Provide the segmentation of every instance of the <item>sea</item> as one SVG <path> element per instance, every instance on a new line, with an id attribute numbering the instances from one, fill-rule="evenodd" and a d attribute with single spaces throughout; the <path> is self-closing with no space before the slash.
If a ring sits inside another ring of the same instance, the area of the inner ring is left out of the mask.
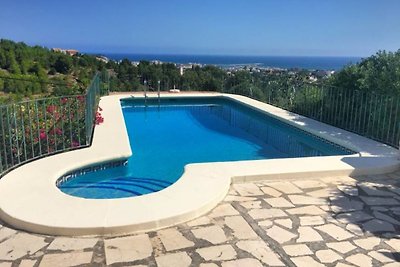
<path id="1" fill-rule="evenodd" d="M 255 66 L 265 68 L 300 69 L 317 70 L 339 70 L 348 65 L 360 62 L 363 59 L 359 57 L 344 57 L 300 56 L 235 56 L 231 55 L 227 56 L 219 55 L 174 55 L 152 54 L 131 54 L 103 53 L 102 55 L 114 60 L 128 59 L 132 61 L 138 61 L 142 60 L 168 62 L 180 64 L 191 64 L 195 63 L 203 65 L 215 65 L 224 68 L 231 68 L 245 66 Z"/>

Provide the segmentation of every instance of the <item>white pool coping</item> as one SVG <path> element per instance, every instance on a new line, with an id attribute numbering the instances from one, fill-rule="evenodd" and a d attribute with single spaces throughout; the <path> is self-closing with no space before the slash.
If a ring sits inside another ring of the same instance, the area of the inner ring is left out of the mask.
<path id="1" fill-rule="evenodd" d="M 185 166 L 184 174 L 178 181 L 169 187 L 158 192 L 137 197 L 117 199 L 85 199 L 71 196 L 63 193 L 55 185 L 58 178 L 71 171 L 84 167 L 114 160 L 127 159 L 131 154 L 130 147 L 120 103 L 121 98 L 131 97 L 131 94 L 120 94 L 103 97 L 99 103 L 103 110 L 104 123 L 96 127 L 91 147 L 48 157 L 28 163 L 6 174 L 0 181 L 0 219 L 16 228 L 38 233 L 56 235 L 119 235 L 128 233 L 149 231 L 178 224 L 193 219 L 206 213 L 218 204 L 226 195 L 232 182 L 255 181 L 269 179 L 307 179 L 331 176 L 377 174 L 390 172 L 400 168 L 399 151 L 391 147 L 357 135 L 289 112 L 243 96 L 214 93 L 181 93 L 172 95 L 176 97 L 186 97 L 223 96 L 259 109 L 279 119 L 358 152 L 354 155 L 287 159 L 271 159 L 265 160 L 190 164 Z M 172 94 L 162 94 L 162 97 L 170 97 Z M 144 97 L 141 93 L 134 97 Z"/>

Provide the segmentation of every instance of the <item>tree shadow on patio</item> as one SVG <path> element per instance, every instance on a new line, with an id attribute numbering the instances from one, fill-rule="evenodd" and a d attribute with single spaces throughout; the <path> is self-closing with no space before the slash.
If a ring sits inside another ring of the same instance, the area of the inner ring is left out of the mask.
<path id="1" fill-rule="evenodd" d="M 336 222 L 346 225 L 345 228 L 357 238 L 357 235 L 361 239 L 374 236 L 382 239 L 371 249 L 376 247 L 380 244 L 379 249 L 374 253 L 379 253 L 383 257 L 392 258 L 400 262 L 400 253 L 391 251 L 398 251 L 400 244 L 400 171 L 398 171 L 390 174 L 380 175 L 350 176 L 355 180 L 350 180 L 342 184 L 337 184 L 337 190 L 330 191 L 329 203 L 330 207 L 330 215 Z"/>

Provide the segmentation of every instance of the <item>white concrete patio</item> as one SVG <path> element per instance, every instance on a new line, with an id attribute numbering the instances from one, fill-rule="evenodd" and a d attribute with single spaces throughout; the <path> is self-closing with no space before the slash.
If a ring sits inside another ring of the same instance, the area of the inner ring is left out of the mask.
<path id="1" fill-rule="evenodd" d="M 83 238 L 61 237 L 28 233 L 11 228 L 5 225 L 0 226 L 0 267 L 19 266 L 133 266 L 184 267 L 193 266 L 210 267 L 255 266 L 297 266 L 301 267 L 320 266 L 358 266 L 362 267 L 375 266 L 395 267 L 400 265 L 400 171 L 385 175 L 362 176 L 351 178 L 346 176 L 288 182 L 283 180 L 236 184 L 231 187 L 228 195 L 215 209 L 201 217 L 192 221 L 161 230 L 113 238 L 101 236 Z"/>

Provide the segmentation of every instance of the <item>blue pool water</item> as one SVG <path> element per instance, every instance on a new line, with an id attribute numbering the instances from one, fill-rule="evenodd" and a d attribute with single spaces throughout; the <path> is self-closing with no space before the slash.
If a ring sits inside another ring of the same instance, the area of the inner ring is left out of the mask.
<path id="1" fill-rule="evenodd" d="M 133 154 L 128 160 L 127 165 L 94 172 L 90 172 L 76 177 L 60 184 L 59 189 L 68 194 L 85 198 L 118 198 L 136 196 L 156 192 L 172 184 L 182 175 L 185 165 L 191 163 L 251 160 L 351 154 L 352 152 L 338 146 L 315 137 L 255 110 L 232 101 L 220 98 L 165 99 L 159 104 L 157 100 L 148 100 L 144 106 L 143 100 L 128 100 L 122 101 L 123 112 Z"/>

